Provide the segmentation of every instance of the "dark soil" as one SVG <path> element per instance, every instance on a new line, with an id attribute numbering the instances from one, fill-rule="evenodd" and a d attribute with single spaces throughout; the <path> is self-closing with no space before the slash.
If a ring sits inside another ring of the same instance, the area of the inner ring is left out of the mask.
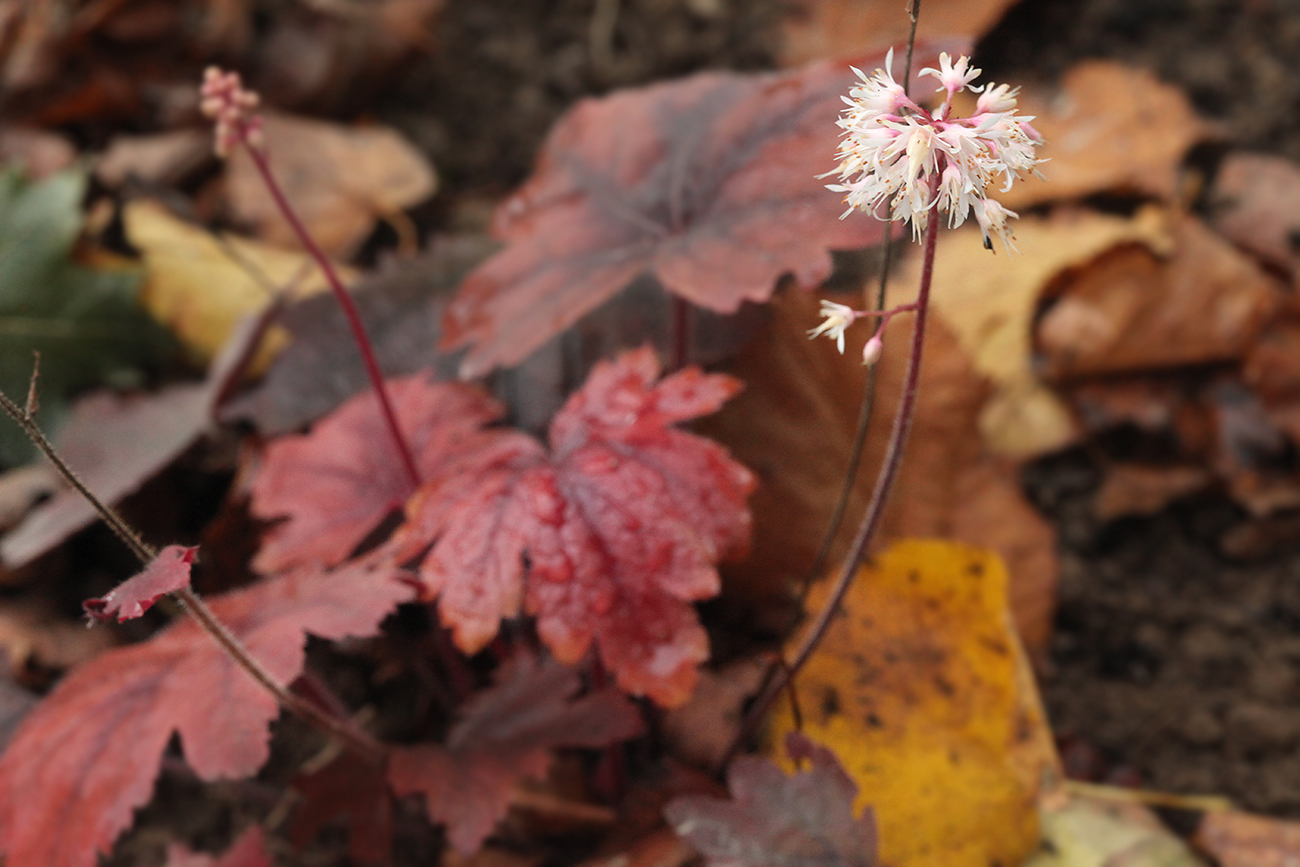
<path id="1" fill-rule="evenodd" d="M 1242 526 L 1245 515 L 1220 495 L 1204 495 L 1175 505 L 1156 517 L 1101 526 L 1091 516 L 1091 498 L 1101 472 L 1083 452 L 1071 452 L 1026 469 L 1029 492 L 1058 525 L 1062 565 L 1058 621 L 1042 689 L 1052 721 L 1066 749 L 1066 759 L 1082 776 L 1117 779 L 1160 790 L 1223 794 L 1253 810 L 1300 816 L 1300 554 L 1296 522 L 1279 521 L 1271 552 L 1256 562 L 1236 562 L 1220 554 L 1223 535 Z M 1300 95 L 1300 77 L 1291 68 L 1300 46 L 1300 4 L 1292 0 L 1087 0 L 1026 0 L 979 45 L 978 60 L 995 79 L 1054 78 L 1081 58 L 1104 57 L 1142 66 L 1184 89 L 1204 116 L 1220 121 L 1229 146 L 1300 157 L 1300 119 L 1289 109 Z"/>

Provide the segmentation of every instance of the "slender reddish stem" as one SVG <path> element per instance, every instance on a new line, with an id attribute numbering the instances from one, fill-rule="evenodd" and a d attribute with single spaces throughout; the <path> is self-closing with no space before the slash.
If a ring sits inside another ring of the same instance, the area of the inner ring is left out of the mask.
<path id="1" fill-rule="evenodd" d="M 420 486 L 420 477 L 411 447 L 402 433 L 371 341 L 366 332 L 358 310 L 333 265 L 307 230 L 273 175 L 265 153 L 248 141 L 246 130 L 241 129 L 243 144 L 282 214 L 296 234 L 304 248 L 320 268 L 344 312 L 373 388 L 379 400 L 385 421 L 413 491 Z"/>
<path id="2" fill-rule="evenodd" d="M 811 656 L 823 638 L 844 599 L 879 525 L 900 467 L 915 411 L 927 319 L 939 220 L 936 214 L 930 214 L 924 242 L 921 281 L 915 305 L 915 325 L 902 393 L 883 464 L 879 472 L 871 500 L 829 596 L 788 665 L 779 670 L 751 707 L 723 762 L 723 767 L 752 735 L 774 700 L 787 686 Z M 931 183 L 931 199 L 936 195 L 938 178 L 936 174 Z"/>

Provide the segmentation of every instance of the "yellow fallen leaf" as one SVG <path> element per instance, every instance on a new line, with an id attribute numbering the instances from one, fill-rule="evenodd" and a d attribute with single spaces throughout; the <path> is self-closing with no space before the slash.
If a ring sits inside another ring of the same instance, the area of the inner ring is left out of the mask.
<path id="1" fill-rule="evenodd" d="M 1019 864 L 1039 844 L 1037 800 L 1042 779 L 1059 774 L 1057 759 L 1029 668 L 1007 611 L 1007 573 L 996 555 L 980 549 L 939 541 L 904 541 L 889 548 L 874 567 L 863 568 L 848 595 L 843 615 L 836 619 L 797 680 L 805 735 L 832 748 L 860 788 L 858 808 L 870 803 L 880 824 L 881 867 L 983 867 Z M 789 705 L 777 711 L 771 742 L 776 745 L 794 725 Z M 809 598 L 809 611 L 821 607 L 828 587 L 822 583 Z"/>
<path id="2" fill-rule="evenodd" d="M 1171 245 L 1166 213 L 1152 209 L 1130 219 L 1084 211 L 1060 211 L 1047 218 L 1026 217 L 1014 225 L 1020 255 L 1008 256 L 983 249 L 979 228 L 971 222 L 957 230 L 940 232 L 936 257 L 932 301 L 935 314 L 952 330 L 978 370 L 995 384 L 995 392 L 981 412 L 980 429 L 991 451 L 1008 457 L 1029 458 L 1063 447 L 1076 437 L 1075 425 L 1065 404 L 1038 377 L 1032 365 L 1032 332 L 1034 318 L 1043 289 L 1061 272 L 1083 264 L 1122 242 L 1140 242 L 1162 252 Z M 910 257 L 889 295 L 891 305 L 911 301 L 919 284 L 920 256 Z"/>
<path id="3" fill-rule="evenodd" d="M 325 290 L 328 284 L 308 256 L 228 235 L 222 238 L 177 219 L 155 202 L 137 201 L 125 207 L 124 220 L 128 239 L 144 256 L 145 278 L 141 291 L 141 303 L 158 320 L 171 329 L 198 360 L 207 363 L 220 348 L 238 322 L 267 305 L 276 289 L 285 288 L 295 298 Z M 263 360 L 284 337 L 282 333 L 263 343 Z M 343 269 L 342 277 L 349 280 L 353 272 Z"/>

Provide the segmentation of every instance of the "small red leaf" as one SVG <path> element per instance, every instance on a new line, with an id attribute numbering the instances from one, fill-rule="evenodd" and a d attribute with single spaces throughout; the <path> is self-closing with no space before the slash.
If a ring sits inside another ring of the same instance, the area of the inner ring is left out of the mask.
<path id="1" fill-rule="evenodd" d="M 225 853 L 218 857 L 202 853 L 194 853 L 181 844 L 173 844 L 168 847 L 168 858 L 165 867 L 272 867 L 273 859 L 266 849 L 262 829 L 254 824 L 240 836 Z"/>
<path id="2" fill-rule="evenodd" d="M 280 712 L 275 700 L 191 620 L 185 619 L 143 643 L 106 652 L 69 674 L 24 722 L 0 760 L 0 846 L 10 867 L 91 867 L 132 820 L 134 810 L 149 799 L 164 748 L 177 731 L 188 764 L 205 780 L 249 776 L 268 758 L 269 724 Z M 287 684 L 303 670 L 306 633 L 329 639 L 373 635 L 383 617 L 412 593 L 392 563 L 370 558 L 329 573 L 308 572 L 282 576 L 212 600 L 209 606 L 274 678 Z"/>
<path id="3" fill-rule="evenodd" d="M 624 689 L 670 706 L 684 702 L 695 685 L 697 665 L 707 658 L 709 644 L 690 602 L 717 594 L 716 562 L 744 550 L 751 524 L 746 499 L 754 484 L 753 476 L 714 443 L 668 426 L 714 410 L 740 388 L 734 379 L 687 369 L 656 383 L 660 367 L 653 351 L 644 348 L 598 366 L 551 423 L 549 458 L 535 442 L 519 433 L 486 432 L 475 451 L 466 444 L 461 462 L 444 464 L 444 475 L 425 485 L 409 506 L 410 518 L 396 542 L 404 559 L 434 541 L 420 573 L 461 650 L 474 653 L 495 635 L 501 618 L 514 615 L 521 593 L 545 643 L 562 662 L 577 662 L 595 642 L 603 661 Z M 524 553 L 531 567 L 524 581 Z"/>
<path id="4" fill-rule="evenodd" d="M 876 823 L 869 809 L 858 819 L 852 814 L 857 788 L 831 751 L 793 732 L 787 739 L 787 751 L 793 760 L 810 760 L 810 769 L 788 776 L 766 758 L 742 757 L 735 761 L 727 775 L 732 801 L 705 796 L 687 796 L 675 799 L 665 808 L 665 816 L 678 834 L 706 856 L 709 864 L 728 867 L 793 867 L 810 864 L 829 865 L 836 867 L 874 867 L 878 863 Z"/>
<path id="5" fill-rule="evenodd" d="M 334 566 L 343 561 L 383 518 L 401 505 L 412 492 L 374 394 L 369 392 L 351 399 L 316 425 L 309 434 L 282 437 L 270 444 L 252 487 L 250 509 L 257 517 L 287 519 L 269 531 L 253 565 L 265 574 L 300 565 Z M 430 382 L 425 374 L 387 381 L 400 426 L 412 447 L 422 479 L 438 476 L 440 464 L 454 456 L 459 439 L 500 416 L 500 405 L 480 391 L 463 385 Z"/>
<path id="6" fill-rule="evenodd" d="M 552 661 L 543 662 L 524 654 L 502 665 L 494 686 L 467 702 L 459 722 L 452 729 L 445 745 L 424 745 L 394 750 L 389 766 L 389 782 L 399 795 L 422 793 L 430 820 L 447 826 L 448 839 L 457 850 L 466 855 L 476 852 L 500 819 L 506 815 L 515 785 L 525 777 L 541 779 L 549 766 L 551 749 L 562 747 L 597 748 L 638 736 L 643 730 L 640 716 L 632 702 L 610 689 L 572 698 L 581 685 L 575 672 Z"/>
<path id="7" fill-rule="evenodd" d="M 85 600 L 82 607 L 91 618 L 107 622 L 116 617 L 118 622 L 140 617 L 163 595 L 189 586 L 191 568 L 199 548 L 173 545 L 164 548 L 142 572 L 124 582 L 103 597 Z"/>
<path id="8" fill-rule="evenodd" d="M 710 72 L 581 102 L 554 126 L 530 181 L 496 211 L 493 230 L 508 246 L 469 276 L 444 316 L 445 348 L 473 345 L 461 368 L 466 377 L 516 363 L 648 271 L 669 291 L 711 311 L 734 312 L 743 301 L 766 302 L 780 277 L 789 272 L 802 287 L 813 287 L 831 273 L 830 250 L 861 248 L 882 240 L 886 224 L 870 219 L 841 220 L 842 203 L 817 175 L 834 168 L 841 98 L 857 80 L 846 62 L 816 64 L 792 72 L 756 74 Z M 860 60 L 868 71 L 883 63 L 883 55 Z"/>

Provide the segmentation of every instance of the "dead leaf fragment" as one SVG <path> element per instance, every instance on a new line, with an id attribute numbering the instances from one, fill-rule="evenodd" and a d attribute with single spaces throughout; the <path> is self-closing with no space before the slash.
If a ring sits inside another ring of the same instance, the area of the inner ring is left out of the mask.
<path id="1" fill-rule="evenodd" d="M 1281 300 L 1280 285 L 1259 267 L 1192 216 L 1169 215 L 1170 244 L 1161 254 L 1140 242 L 1117 245 L 1083 267 L 1064 271 L 1050 286 L 1055 302 L 1038 323 L 1038 341 L 1045 360 L 1044 374 L 1058 378 L 1090 376 L 1237 360 L 1255 345 L 1258 334 Z"/>
<path id="2" fill-rule="evenodd" d="M 1106 801 L 1072 795 L 1061 807 L 1043 810 L 1042 822 L 1045 842 L 1042 850 L 1028 860 L 1022 867 L 1205 867 L 1204 862 L 1195 855 L 1185 843 L 1164 827 L 1150 811 L 1138 804 Z"/>
<path id="3" fill-rule="evenodd" d="M 1118 464 L 1107 468 L 1102 486 L 1095 496 L 1094 511 L 1098 519 L 1104 522 L 1127 516 L 1154 515 L 1176 500 L 1204 489 L 1211 484 L 1212 477 L 1207 468 L 1195 466 L 1180 466 L 1160 467 L 1131 464 Z"/>
<path id="4" fill-rule="evenodd" d="M 912 24 L 904 6 L 894 0 L 796 0 L 787 6 L 781 28 L 782 42 L 780 61 L 782 66 L 796 66 L 809 61 L 848 56 L 863 52 L 906 45 Z M 917 39 L 948 39 L 954 43 L 947 50 L 955 56 L 969 53 L 969 46 L 985 34 L 1019 0 L 927 0 L 917 26 Z"/>
<path id="5" fill-rule="evenodd" d="M 212 135 L 210 131 L 197 129 L 180 129 L 152 135 L 138 136 L 118 135 L 111 140 L 108 148 L 96 163 L 95 174 L 100 181 L 111 187 L 118 187 L 131 180 L 146 184 L 169 185 L 176 183 L 212 157 Z"/>
<path id="6" fill-rule="evenodd" d="M 1300 862 L 1300 823 L 1229 811 L 1206 812 L 1194 838 L 1198 846 L 1212 856 L 1221 867 L 1290 867 Z"/>
<path id="7" fill-rule="evenodd" d="M 1038 843 L 1037 797 L 1045 773 L 1058 774 L 1058 763 L 1027 661 L 1012 626 L 1007 603 L 1007 575 L 1001 561 L 988 551 L 937 541 L 905 541 L 888 548 L 872 568 L 864 568 L 847 593 L 843 616 L 836 619 L 798 678 L 804 733 L 835 750 L 859 789 L 858 804 L 872 804 L 880 827 L 881 862 L 896 867 L 986 867 L 991 863 L 1019 864 Z M 793 716 L 784 704 L 775 719 L 774 738 L 793 729 Z M 824 603 L 827 587 L 822 583 L 811 594 L 807 609 L 814 612 Z"/>
<path id="8" fill-rule="evenodd" d="M 1077 199 L 1104 192 L 1143 195 L 1169 202 L 1178 200 L 1180 166 L 1191 146 L 1210 137 L 1209 127 L 1197 117 L 1186 95 L 1179 88 L 1162 82 L 1149 72 L 1110 61 L 1084 61 L 1070 68 L 1059 91 L 1051 95 L 1028 89 L 1020 96 L 1019 114 L 1034 117 L 1033 125 L 1048 142 L 1040 154 L 1049 160 L 1040 167 L 1047 181 L 1031 177 L 1017 183 L 1010 191 L 993 196 L 1004 206 L 1016 210 L 1051 201 Z"/>
<path id="9" fill-rule="evenodd" d="M 264 116 L 264 129 L 273 173 L 314 239 L 328 255 L 347 258 L 373 230 L 376 220 L 399 212 L 429 198 L 437 187 L 433 168 L 414 146 L 392 129 L 377 126 L 353 128 L 270 112 Z M 261 240 L 293 250 L 299 246 L 297 235 L 285 220 L 250 157 L 243 149 L 237 149 L 227 165 L 226 188 L 229 205 L 236 219 L 251 225 Z"/>
<path id="10" fill-rule="evenodd" d="M 1271 155 L 1235 152 L 1228 155 L 1220 165 L 1210 196 L 1210 220 L 1215 228 L 1234 243 L 1294 276 L 1300 271 L 1300 253 L 1294 241 L 1300 231 L 1300 166 L 1289 160 Z"/>

